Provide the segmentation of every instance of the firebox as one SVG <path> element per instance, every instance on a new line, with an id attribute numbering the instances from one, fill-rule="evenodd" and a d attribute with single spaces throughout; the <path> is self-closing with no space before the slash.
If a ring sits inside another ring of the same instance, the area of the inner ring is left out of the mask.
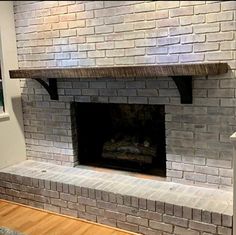
<path id="1" fill-rule="evenodd" d="M 80 103 L 74 102 L 72 105 L 73 115 L 75 115 L 74 131 L 77 140 L 75 143 L 78 150 L 78 160 L 79 164 L 119 169 L 157 175 L 165 176 L 166 170 L 165 116 L 164 105 L 123 104 L 85 103 Z"/>

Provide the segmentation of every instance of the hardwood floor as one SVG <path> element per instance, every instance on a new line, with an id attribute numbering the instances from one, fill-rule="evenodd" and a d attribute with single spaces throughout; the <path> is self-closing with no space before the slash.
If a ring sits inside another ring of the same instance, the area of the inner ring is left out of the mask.
<path id="1" fill-rule="evenodd" d="M 84 221 L 78 219 L 60 215 L 53 213 L 44 211 L 13 203 L 2 200 L 0 200 L 0 226 L 4 226 L 17 231 L 23 233 L 27 235 L 129 235 L 135 233 L 129 233 L 121 230 Z"/>

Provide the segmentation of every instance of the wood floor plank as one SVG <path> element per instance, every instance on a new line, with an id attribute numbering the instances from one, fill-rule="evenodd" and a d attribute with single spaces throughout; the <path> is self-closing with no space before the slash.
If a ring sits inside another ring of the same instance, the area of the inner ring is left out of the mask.
<path id="1" fill-rule="evenodd" d="M 67 216 L 63 216 L 53 213 L 36 209 L 31 208 L 2 200 L 0 200 L 0 226 L 4 226 L 23 233 L 27 235 L 77 235 L 129 235 L 135 233 L 131 233 L 106 226 L 88 222 L 74 218 L 71 218 Z"/>

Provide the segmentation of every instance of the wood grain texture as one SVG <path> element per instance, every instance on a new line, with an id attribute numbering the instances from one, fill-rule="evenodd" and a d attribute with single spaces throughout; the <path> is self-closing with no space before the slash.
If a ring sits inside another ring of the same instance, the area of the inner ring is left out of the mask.
<path id="1" fill-rule="evenodd" d="M 49 78 L 56 78 L 60 79 L 65 78 L 147 78 L 169 76 L 196 76 L 217 75 L 227 73 L 228 69 L 228 63 L 203 63 L 201 64 L 185 64 L 165 65 L 143 66 L 112 67 L 100 67 L 78 68 L 63 68 L 41 69 L 29 69 L 9 70 L 10 78 L 31 78 L 35 79 L 40 78 L 40 79 Z"/>
<path id="2" fill-rule="evenodd" d="M 113 228 L 92 223 L 83 221 L 78 219 L 74 219 L 67 216 L 63 216 L 52 213 L 46 212 L 36 209 L 31 208 L 17 204 L 4 201 L 0 199 L 0 226 L 4 226 L 17 231 L 24 233 L 28 235 L 95 235 L 128 235 L 135 234 Z"/>

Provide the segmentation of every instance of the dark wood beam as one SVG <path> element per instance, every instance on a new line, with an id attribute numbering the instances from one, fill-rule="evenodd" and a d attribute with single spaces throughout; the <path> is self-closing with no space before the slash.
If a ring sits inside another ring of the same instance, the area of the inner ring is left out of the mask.
<path id="1" fill-rule="evenodd" d="M 59 79 L 68 78 L 148 78 L 168 76 L 197 76 L 216 75 L 225 73 L 228 71 L 228 67 L 227 63 L 203 63 L 201 64 L 184 64 L 164 65 L 142 66 L 113 67 L 99 67 L 77 68 L 60 68 L 38 69 L 27 69 L 9 70 L 10 78 L 27 78 L 40 79 L 55 78 Z"/>

